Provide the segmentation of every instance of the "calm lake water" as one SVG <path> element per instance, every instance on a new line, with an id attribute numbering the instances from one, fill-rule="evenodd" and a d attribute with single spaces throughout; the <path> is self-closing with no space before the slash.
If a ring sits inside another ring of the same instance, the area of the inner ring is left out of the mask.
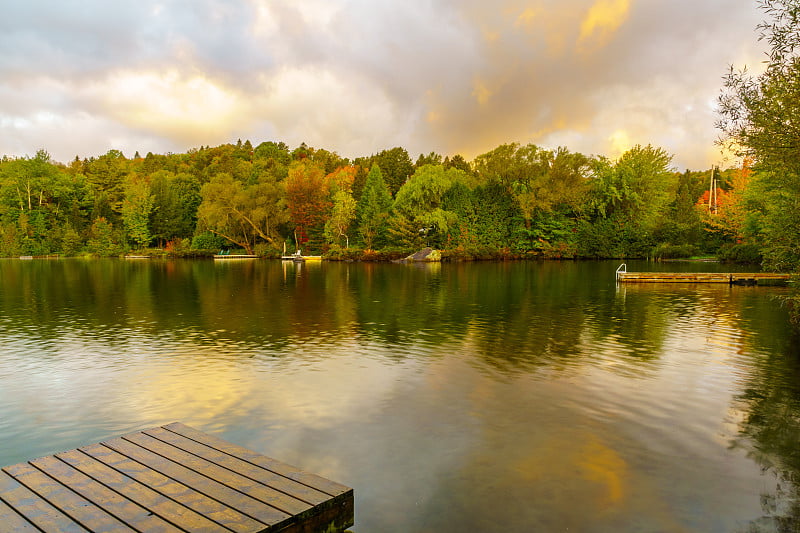
<path id="1" fill-rule="evenodd" d="M 632 532 L 798 531 L 800 471 L 800 356 L 778 296 L 786 289 L 711 285 L 616 286 L 613 274 L 618 262 L 536 262 L 414 265 L 328 263 L 299 265 L 265 261 L 0 260 L 0 464 L 6 465 L 164 423 L 180 421 L 355 488 L 357 532 L 545 531 Z M 629 262 L 628 270 L 729 270 L 714 264 L 653 264 Z"/>

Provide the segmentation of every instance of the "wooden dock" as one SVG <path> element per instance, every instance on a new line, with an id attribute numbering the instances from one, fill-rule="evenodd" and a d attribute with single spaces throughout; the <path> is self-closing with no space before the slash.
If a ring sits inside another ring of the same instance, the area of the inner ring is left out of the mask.
<path id="1" fill-rule="evenodd" d="M 236 254 L 231 255 L 225 254 L 217 254 L 212 257 L 216 260 L 226 260 L 249 259 L 258 259 L 259 257 L 258 255 Z"/>
<path id="2" fill-rule="evenodd" d="M 2 468 L 0 472 L 0 530 L 37 532 L 92 531 L 185 532 L 189 531 L 310 533 L 342 531 L 354 523 L 353 489 L 306 472 L 179 423 L 174 423 L 115 438 L 100 443 Z"/>
<path id="3" fill-rule="evenodd" d="M 790 274 L 774 273 L 687 273 L 665 272 L 627 272 L 623 263 L 616 271 L 616 278 L 618 282 L 631 283 L 724 283 L 731 285 L 755 285 L 761 282 L 787 282 L 790 278 Z"/>

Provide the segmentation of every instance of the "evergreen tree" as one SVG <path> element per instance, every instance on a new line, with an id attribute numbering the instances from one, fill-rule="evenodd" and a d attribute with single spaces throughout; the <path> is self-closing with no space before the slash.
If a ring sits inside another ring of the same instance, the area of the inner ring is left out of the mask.
<path id="1" fill-rule="evenodd" d="M 380 167 L 375 163 L 368 174 L 365 186 L 357 205 L 356 214 L 358 222 L 358 231 L 362 238 L 366 248 L 371 249 L 384 244 L 388 215 L 392 202 L 391 197 L 383 178 Z"/>

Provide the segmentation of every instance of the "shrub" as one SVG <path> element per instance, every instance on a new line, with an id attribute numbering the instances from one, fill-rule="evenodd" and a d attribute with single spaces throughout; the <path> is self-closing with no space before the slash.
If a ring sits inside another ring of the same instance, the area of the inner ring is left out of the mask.
<path id="1" fill-rule="evenodd" d="M 219 250 L 226 244 L 226 240 L 210 232 L 204 232 L 193 237 L 191 247 L 197 250 Z"/>
<path id="2" fill-rule="evenodd" d="M 745 263 L 760 264 L 763 259 L 762 253 L 760 248 L 753 244 L 727 244 L 720 247 L 717 256 L 719 260 L 728 262 L 739 263 Z"/>
<path id="3" fill-rule="evenodd" d="M 124 253 L 125 247 L 119 242 L 121 241 L 119 233 L 104 217 L 100 217 L 95 220 L 90 229 L 90 236 L 87 245 L 87 251 L 92 254 L 103 257 L 109 257 L 118 256 Z"/>
<path id="4" fill-rule="evenodd" d="M 82 239 L 78 232 L 73 227 L 68 227 L 64 232 L 61 247 L 62 254 L 66 256 L 74 256 L 81 250 L 82 244 Z"/>
<path id="5" fill-rule="evenodd" d="M 257 243 L 253 248 L 254 254 L 260 256 L 260 257 L 276 259 L 281 257 L 281 251 L 275 247 L 267 243 Z"/>
<path id="6" fill-rule="evenodd" d="M 680 245 L 676 245 L 668 243 L 662 243 L 653 248 L 650 256 L 654 259 L 668 259 L 689 258 L 696 254 L 697 250 L 693 245 L 686 244 Z"/>

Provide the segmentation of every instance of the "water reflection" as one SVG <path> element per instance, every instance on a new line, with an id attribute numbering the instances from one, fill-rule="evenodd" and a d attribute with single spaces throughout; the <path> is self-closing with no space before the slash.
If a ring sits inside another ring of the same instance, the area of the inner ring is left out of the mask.
<path id="1" fill-rule="evenodd" d="M 783 311 L 772 298 L 781 289 L 708 285 L 615 285 L 612 263 L 509 263 L 418 265 L 181 261 L 69 261 L 0 261 L 0 463 L 7 464 L 136 429 L 179 420 L 355 486 L 357 501 L 356 531 L 570 530 L 593 531 L 690 531 L 781 530 L 797 515 L 800 372 Z"/>

